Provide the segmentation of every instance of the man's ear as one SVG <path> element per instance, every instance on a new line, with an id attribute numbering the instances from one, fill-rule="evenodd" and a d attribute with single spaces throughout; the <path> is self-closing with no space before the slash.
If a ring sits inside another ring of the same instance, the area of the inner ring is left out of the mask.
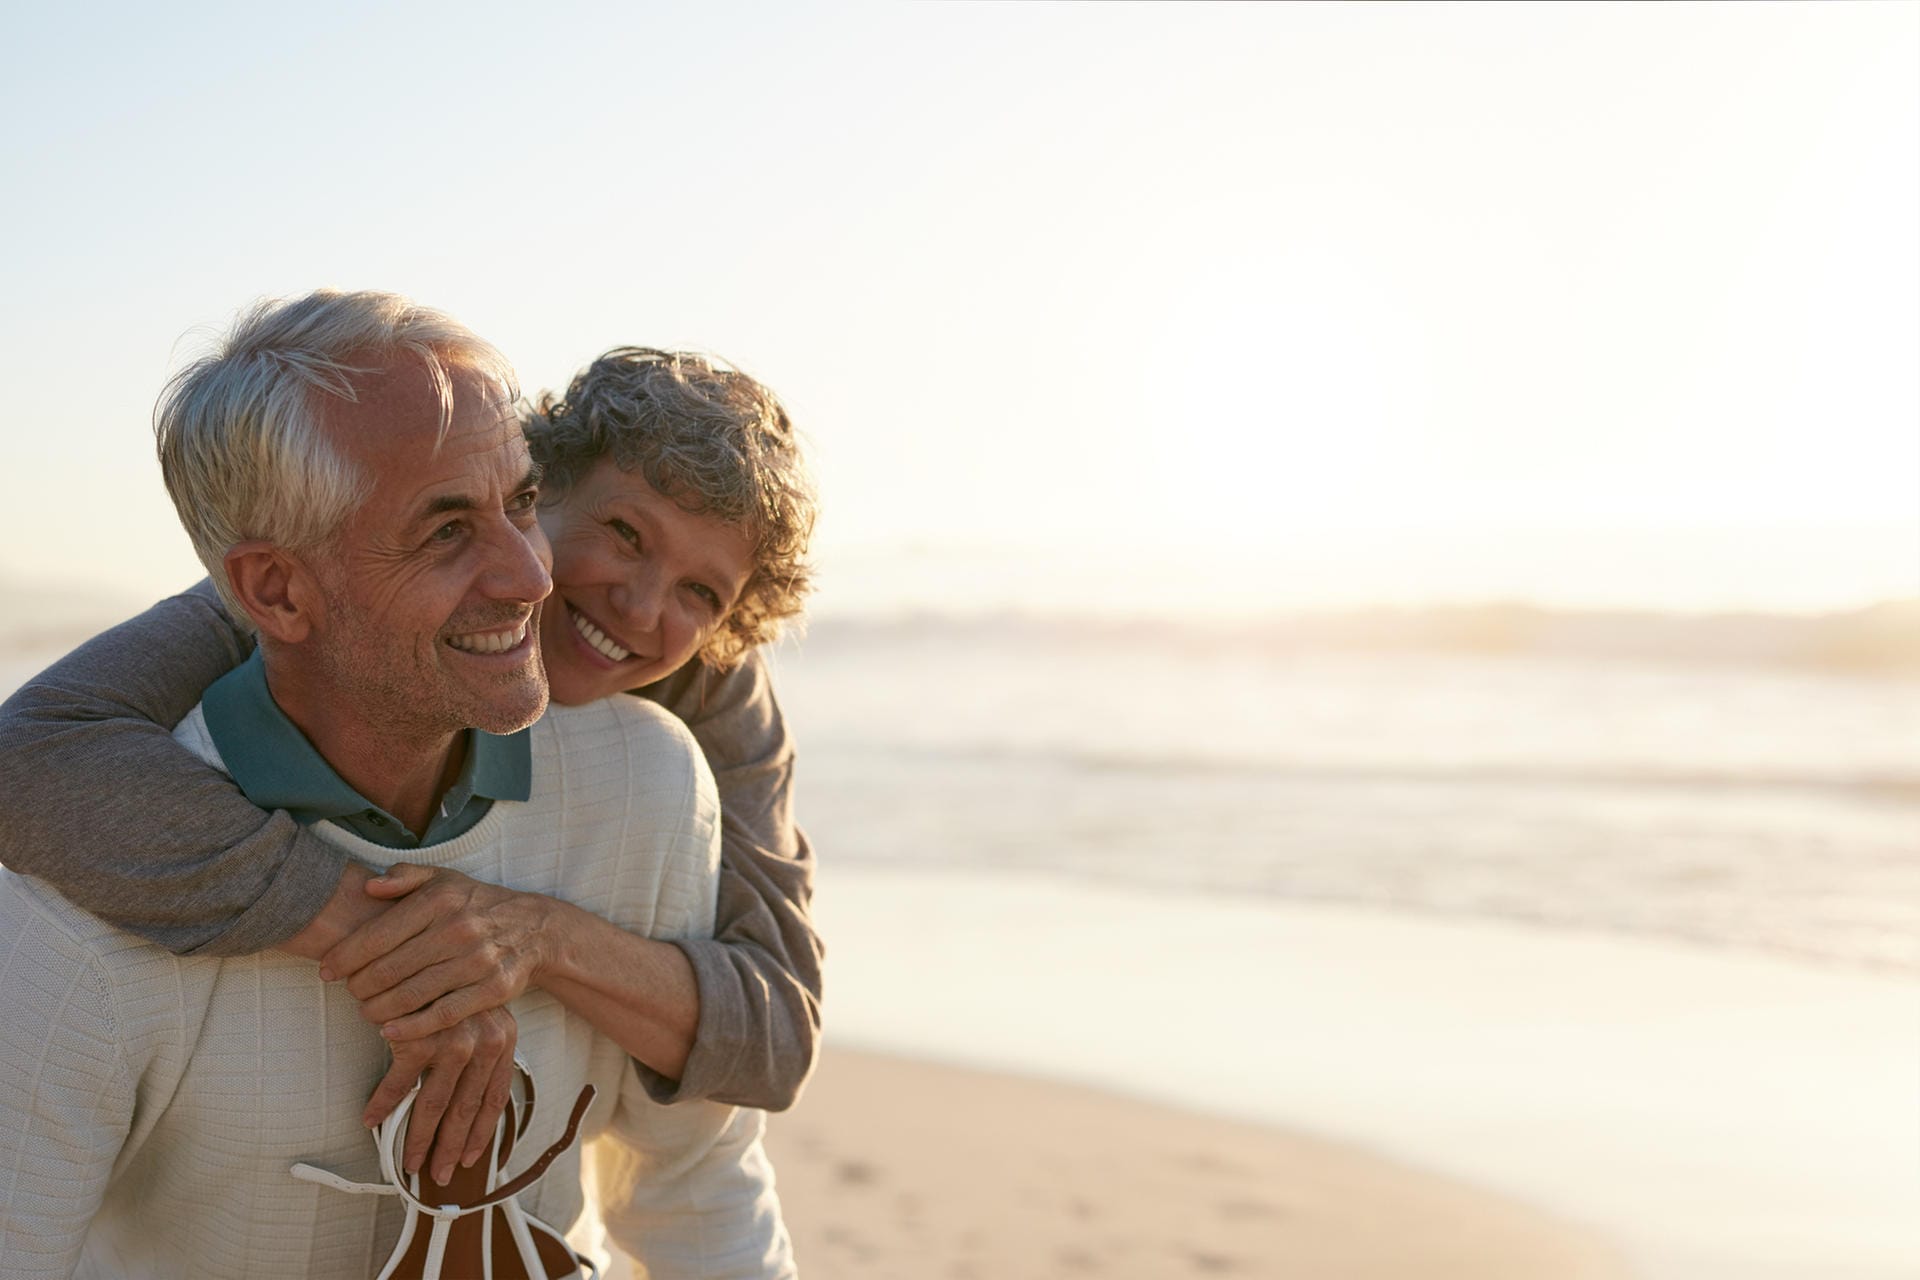
<path id="1" fill-rule="evenodd" d="M 290 644 L 302 642 L 316 626 L 321 595 L 308 567 L 284 548 L 265 541 L 253 540 L 236 544 L 227 551 L 223 561 L 234 596 L 252 620 L 262 637 Z"/>

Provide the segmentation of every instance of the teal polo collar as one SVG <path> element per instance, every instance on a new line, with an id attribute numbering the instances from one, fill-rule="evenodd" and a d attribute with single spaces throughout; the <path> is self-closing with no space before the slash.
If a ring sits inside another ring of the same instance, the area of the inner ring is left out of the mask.
<path id="1" fill-rule="evenodd" d="M 425 833 L 418 838 L 390 814 L 372 804 L 341 778 L 272 699 L 261 651 L 257 649 L 246 662 L 211 685 L 203 695 L 202 707 L 207 729 L 228 771 L 249 801 L 266 810 L 285 809 L 302 825 L 331 819 L 373 842 L 396 848 L 407 848 L 449 840 L 476 825 L 496 800 L 526 801 L 531 795 L 531 750 L 529 730 L 502 737 L 470 728 L 465 763 Z"/>

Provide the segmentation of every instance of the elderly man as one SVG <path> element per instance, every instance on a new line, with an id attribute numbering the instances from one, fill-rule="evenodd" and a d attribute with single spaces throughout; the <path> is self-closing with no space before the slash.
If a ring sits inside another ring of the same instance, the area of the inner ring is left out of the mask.
<path id="1" fill-rule="evenodd" d="M 174 734 L 261 803 L 327 815 L 314 828 L 364 862 L 391 858 L 383 833 L 402 828 L 425 840 L 407 859 L 574 904 L 583 937 L 612 925 L 648 937 L 696 936 L 713 927 L 719 810 L 705 764 L 678 721 L 633 698 L 551 711 L 532 621 L 549 587 L 547 546 L 533 517 L 537 478 L 512 410 L 512 372 L 493 349 L 445 317 L 388 295 L 322 293 L 246 315 L 220 351 L 176 380 L 156 417 L 164 473 L 180 515 L 229 610 L 258 629 L 255 657 L 213 686 Z M 396 1200 L 341 1193 L 383 1178 L 360 1114 L 388 1056 L 351 996 L 295 955 L 181 959 L 102 924 L 40 882 L 8 873 L 0 884 L 0 1143 L 9 1187 L 0 1208 L 0 1270 L 5 1276 L 366 1277 L 378 1272 L 404 1230 Z M 653 1277 L 783 1276 L 792 1268 L 760 1141 L 761 1114 L 710 1103 L 653 1104 L 619 1041 L 624 1010 L 588 973 L 558 973 L 512 1003 L 521 1053 L 544 1104 L 518 1146 L 524 1157 L 563 1146 L 569 1104 L 595 1086 L 583 1131 L 592 1135 L 599 1217 Z M 596 1215 L 585 1212 L 580 1148 L 568 1147 L 517 1204 L 598 1252 Z M 399 1176 L 429 1208 L 459 1198 Z"/>

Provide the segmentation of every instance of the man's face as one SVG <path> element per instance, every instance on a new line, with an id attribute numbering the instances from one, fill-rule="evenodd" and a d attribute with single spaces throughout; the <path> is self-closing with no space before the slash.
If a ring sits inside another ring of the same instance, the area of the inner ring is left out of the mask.
<path id="1" fill-rule="evenodd" d="M 449 368 L 453 392 L 452 425 L 436 449 L 440 405 L 425 367 L 412 360 L 384 372 L 355 377 L 358 402 L 330 401 L 325 422 L 341 451 L 375 481 L 371 494 L 331 540 L 310 557 L 326 598 L 315 652 L 331 690 L 370 728 L 425 743 L 468 727 L 506 734 L 538 719 L 548 700 L 533 614 L 551 588 L 549 547 L 535 517 L 531 460 L 516 419 L 498 387 L 467 369 Z"/>

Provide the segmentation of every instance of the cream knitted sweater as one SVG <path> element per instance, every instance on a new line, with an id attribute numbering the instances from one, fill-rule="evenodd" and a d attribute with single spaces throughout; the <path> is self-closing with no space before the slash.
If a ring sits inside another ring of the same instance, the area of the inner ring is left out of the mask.
<path id="1" fill-rule="evenodd" d="M 313 963 L 275 953 L 235 958 L 181 958 L 96 921 L 40 881 L 8 873 L 0 880 L 0 1277 L 371 1277 L 392 1248 L 402 1215 L 392 1198 L 352 1196 L 290 1177 L 290 1166 L 304 1160 L 355 1180 L 378 1181 L 377 1158 L 357 1116 L 386 1066 L 385 1046 L 343 987 L 321 983 Z M 523 1206 L 605 1261 L 604 1234 L 645 1265 L 648 1277 L 782 1277 L 794 1274 L 769 1167 L 760 1147 L 763 1114 L 708 1102 L 652 1103 L 620 1047 L 537 988 L 511 1005 L 542 1104 L 519 1151 L 540 1152 L 556 1139 L 583 1083 L 600 1090 L 583 1128 L 595 1138 L 584 1159 L 576 1146 L 520 1197 Z M 533 728 L 533 791 L 528 803 L 496 802 L 483 822 L 457 839 L 403 855 L 507 886 L 562 897 L 633 931 L 660 938 L 710 935 L 715 907 L 719 814 L 711 777 L 684 727 L 650 703 L 618 697 L 580 708 L 555 707 Z M 375 866 L 396 856 L 328 823 L 315 830 Z M 217 765 L 220 761 L 197 707 L 174 736 Z M 596 1205 L 585 1204 L 582 1164 L 589 1165 Z"/>

